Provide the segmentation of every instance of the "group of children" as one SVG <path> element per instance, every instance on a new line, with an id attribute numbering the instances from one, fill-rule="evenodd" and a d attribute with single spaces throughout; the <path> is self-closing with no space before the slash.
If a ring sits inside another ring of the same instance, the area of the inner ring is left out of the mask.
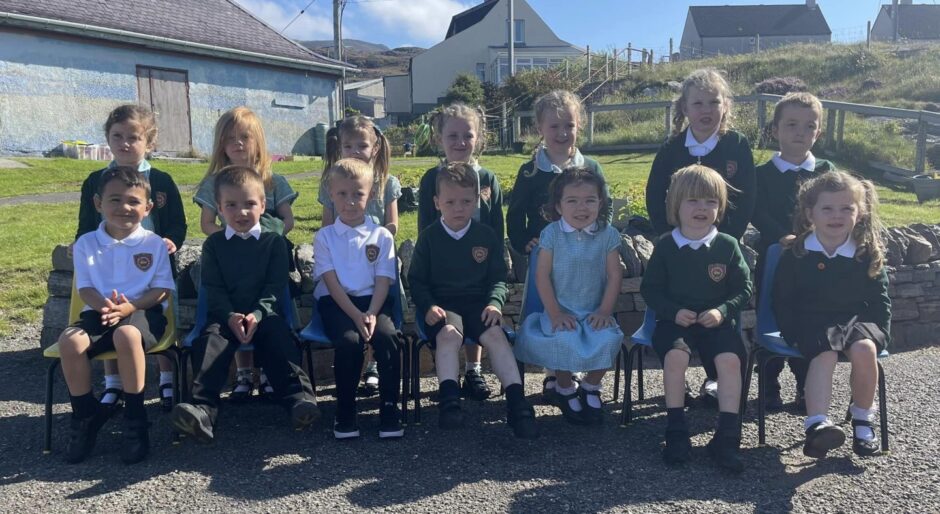
<path id="1" fill-rule="evenodd" d="M 852 361 L 853 450 L 863 456 L 878 451 L 871 425 L 878 352 L 888 344 L 890 310 L 874 189 L 870 183 L 836 171 L 809 151 L 820 133 L 821 103 L 809 93 L 788 94 L 776 107 L 772 127 L 781 151 L 756 171 L 747 138 L 731 128 L 731 91 L 721 74 L 708 68 L 688 76 L 675 103 L 675 132 L 655 157 L 647 188 L 647 209 L 659 237 L 641 285 L 642 296 L 657 318 L 652 345 L 663 363 L 667 414 L 663 459 L 670 465 L 688 461 L 692 442 L 684 419 L 685 377 L 692 349 L 698 349 L 708 378 L 702 389 L 717 398 L 718 423 L 708 452 L 720 467 L 739 472 L 741 388 L 748 351 L 739 333 L 738 318 L 755 289 L 738 241 L 750 222 L 761 231 L 759 269 L 768 246 L 779 241 L 787 247 L 775 278 L 772 305 L 784 337 L 799 348 L 809 364 L 797 385 L 807 407 L 805 454 L 816 458 L 843 444 L 846 435 L 828 419 L 833 369 L 840 351 Z M 485 138 L 484 113 L 460 103 L 443 107 L 431 121 L 444 160 L 421 178 L 417 242 L 407 277 L 420 331 L 432 344 L 439 387 L 439 426 L 448 430 L 465 425 L 461 398 L 484 400 L 491 394 L 479 368 L 483 347 L 506 396 L 508 425 L 520 439 L 540 436 L 533 408 L 525 397 L 517 361 L 546 367 L 543 394 L 572 424 L 595 425 L 604 422 L 601 381 L 616 360 L 624 336 L 613 314 L 621 284 L 620 235 L 611 225 L 611 200 L 600 164 L 578 152 L 577 137 L 584 113 L 579 99 L 568 91 L 553 91 L 535 101 L 536 126 L 542 138 L 531 160 L 520 167 L 504 221 L 499 180 L 478 162 Z M 187 231 L 179 193 L 170 177 L 144 160 L 157 135 L 152 113 L 138 106 L 122 106 L 113 112 L 104 128 L 116 160 L 86 180 L 75 252 L 76 285 L 86 306 L 82 318 L 59 338 L 73 412 L 67 461 L 81 462 L 93 448 L 96 434 L 122 401 L 126 410 L 122 459 L 129 464 L 145 458 L 149 447 L 143 399 L 144 352 L 163 335 L 165 300 L 174 290 L 170 259 Z M 197 283 L 208 304 L 208 324 L 194 344 L 194 384 L 190 403 L 168 404 L 174 428 L 201 441 L 212 441 L 221 392 L 233 358 L 237 368 L 233 400 L 252 396 L 255 360 L 262 370 L 260 394 L 287 408 L 294 428 L 302 429 L 320 418 L 316 399 L 280 305 L 288 291 L 289 243 L 283 236 L 294 226 L 291 206 L 297 195 L 283 177 L 273 174 L 259 118 L 241 106 L 219 119 L 210 167 L 195 196 L 206 238 Z M 403 437 L 399 402 L 402 336 L 392 320 L 393 298 L 402 293 L 394 239 L 398 226 L 399 181 L 389 173 L 390 149 L 386 137 L 368 118 L 347 118 L 329 132 L 326 164 L 319 189 L 324 221 L 314 238 L 316 307 L 335 349 L 336 405 L 333 427 L 335 439 L 359 438 L 356 391 L 365 363 L 364 386 L 379 391 L 379 437 Z M 505 232 L 516 259 L 534 267 L 534 290 L 544 309 L 526 313 L 513 347 L 501 327 L 506 293 Z M 100 402 L 92 396 L 88 358 L 107 350 L 117 350 L 117 364 L 106 364 L 106 391 Z M 460 385 L 459 350 L 464 347 L 466 368 Z M 774 375 L 771 398 L 779 402 L 779 386 Z"/>

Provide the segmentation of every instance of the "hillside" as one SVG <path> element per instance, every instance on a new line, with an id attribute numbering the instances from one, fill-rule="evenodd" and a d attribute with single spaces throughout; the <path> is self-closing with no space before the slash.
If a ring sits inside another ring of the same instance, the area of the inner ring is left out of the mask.
<path id="1" fill-rule="evenodd" d="M 344 39 L 345 60 L 358 67 L 361 71 L 354 75 L 355 80 L 363 80 L 408 72 L 410 58 L 424 51 L 424 48 L 412 47 L 405 47 L 390 49 L 386 46 L 353 39 Z M 319 41 L 300 41 L 299 43 L 316 52 L 329 56 L 333 53 L 333 41 L 317 40 Z"/>

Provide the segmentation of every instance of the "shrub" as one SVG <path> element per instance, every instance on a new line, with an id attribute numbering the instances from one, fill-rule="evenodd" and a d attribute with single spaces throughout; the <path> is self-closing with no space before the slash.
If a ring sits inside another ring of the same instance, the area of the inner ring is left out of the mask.
<path id="1" fill-rule="evenodd" d="M 773 77 L 757 83 L 754 89 L 755 93 L 764 94 L 784 95 L 790 92 L 803 92 L 808 90 L 806 83 L 801 79 L 797 77 L 788 76 L 786 77 Z"/>

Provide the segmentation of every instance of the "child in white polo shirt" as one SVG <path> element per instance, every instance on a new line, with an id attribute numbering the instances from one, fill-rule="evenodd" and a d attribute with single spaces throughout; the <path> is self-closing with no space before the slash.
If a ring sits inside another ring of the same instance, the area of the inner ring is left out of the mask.
<path id="1" fill-rule="evenodd" d="M 319 282 L 314 292 L 318 310 L 324 321 L 326 334 L 334 344 L 334 365 L 337 405 L 334 427 L 335 439 L 348 439 L 360 436 L 357 419 L 356 390 L 363 364 L 365 345 L 370 344 L 378 365 L 380 405 L 379 438 L 400 438 L 404 434 L 397 405 L 400 376 L 400 351 L 397 331 L 391 319 L 392 305 L 390 287 L 396 279 L 397 264 L 392 233 L 365 215 L 367 205 L 372 195 L 373 171 L 369 164 L 353 158 L 340 159 L 328 170 L 326 178 L 336 218 L 334 223 L 319 230 L 314 241 L 315 268 L 314 273 Z"/>
<path id="2" fill-rule="evenodd" d="M 80 236 L 73 248 L 75 283 L 84 306 L 79 320 L 63 332 L 58 341 L 63 372 L 69 391 L 72 410 L 71 428 L 66 460 L 71 463 L 81 462 L 91 453 L 98 431 L 108 417 L 92 395 L 90 357 L 109 351 L 116 351 L 120 376 L 125 390 L 124 426 L 121 458 L 127 465 L 143 460 L 149 452 L 148 422 L 143 400 L 145 372 L 145 351 L 157 344 L 166 329 L 167 321 L 163 313 L 168 295 L 175 289 L 167 248 L 162 238 L 141 226 L 141 222 L 152 210 L 149 180 L 135 168 L 119 166 L 103 171 L 94 200 L 95 207 L 104 219 L 96 231 Z"/>

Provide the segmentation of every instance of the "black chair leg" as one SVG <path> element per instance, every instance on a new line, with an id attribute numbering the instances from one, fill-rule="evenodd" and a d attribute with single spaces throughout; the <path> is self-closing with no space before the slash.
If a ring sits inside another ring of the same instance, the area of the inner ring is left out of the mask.
<path id="1" fill-rule="evenodd" d="M 408 421 L 408 404 L 410 392 L 410 388 L 411 380 L 410 376 L 411 370 L 410 347 L 410 340 L 404 336 L 400 339 L 403 343 L 401 346 L 401 367 L 402 371 L 401 376 L 402 381 L 401 386 L 401 405 L 402 421 L 403 425 L 407 425 Z"/>
<path id="2" fill-rule="evenodd" d="M 765 418 L 766 412 L 765 408 L 766 390 L 767 386 L 766 381 L 766 364 L 769 359 L 758 349 L 757 361 L 759 366 L 758 379 L 758 437 L 760 446 L 765 445 Z"/>
<path id="3" fill-rule="evenodd" d="M 625 374 L 624 381 L 623 403 L 621 417 L 621 426 L 626 427 L 632 420 L 632 387 L 633 361 L 640 346 L 635 344 L 630 350 L 623 354 L 623 366 Z"/>
<path id="4" fill-rule="evenodd" d="M 414 371 L 412 374 L 412 383 L 414 403 L 414 418 L 416 426 L 421 424 L 421 402 L 420 379 L 421 372 L 420 361 L 420 357 L 421 349 L 425 342 L 423 341 L 418 341 L 415 345 L 412 351 L 412 364 Z"/>
<path id="5" fill-rule="evenodd" d="M 52 411 L 54 380 L 54 374 L 60 360 L 55 358 L 48 368 L 46 380 L 46 394 L 44 424 L 45 425 L 43 454 L 51 454 L 52 421 Z"/>
<path id="6" fill-rule="evenodd" d="M 888 416 L 886 392 L 886 382 L 882 365 L 878 361 L 879 385 L 878 383 L 879 399 L 879 411 L 881 438 L 881 443 L 882 453 L 886 454 L 890 452 L 889 445 L 888 420 Z"/>
<path id="7" fill-rule="evenodd" d="M 164 354 L 168 354 L 172 353 L 172 356 L 166 355 L 170 359 L 173 364 L 174 369 L 173 380 L 173 384 L 174 406 L 180 404 L 182 395 L 180 387 L 181 387 L 180 374 L 180 354 L 178 348 L 172 348 L 172 349 Z M 180 443 L 180 435 L 178 431 L 171 429 L 171 444 L 176 445 Z"/>
<path id="8" fill-rule="evenodd" d="M 739 409 L 740 424 L 743 428 L 743 421 L 746 413 L 748 396 L 753 372 L 755 351 L 748 352 L 747 360 L 743 364 L 744 366 L 742 370 L 743 377 L 742 384 L 742 390 Z"/>
<path id="9" fill-rule="evenodd" d="M 638 401 L 645 401 L 644 384 L 644 366 L 643 362 L 645 350 L 646 347 L 642 345 L 638 345 L 636 349 L 636 365 L 638 384 Z"/>
<path id="10" fill-rule="evenodd" d="M 615 404 L 618 400 L 619 391 L 619 387 L 621 368 L 621 362 L 623 358 L 624 352 L 624 348 L 622 344 L 615 361 L 615 373 L 614 378 L 613 397 L 613 401 Z"/>

